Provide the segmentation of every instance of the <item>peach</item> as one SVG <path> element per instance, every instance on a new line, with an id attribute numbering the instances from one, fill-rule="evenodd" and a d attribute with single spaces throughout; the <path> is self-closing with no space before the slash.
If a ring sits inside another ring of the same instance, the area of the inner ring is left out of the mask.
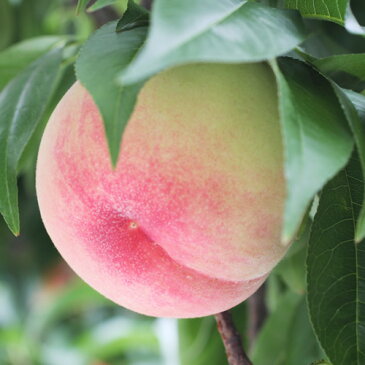
<path id="1" fill-rule="evenodd" d="M 223 311 L 243 301 L 257 289 L 287 250 L 280 243 L 285 185 L 283 175 L 283 155 L 278 112 L 276 83 L 269 67 L 263 63 L 234 65 L 224 64 L 196 64 L 177 67 L 158 74 L 146 83 L 139 96 L 136 107 L 123 135 L 119 161 L 115 170 L 111 165 L 101 117 L 91 97 L 80 83 L 76 83 L 61 100 L 50 119 L 41 142 L 37 167 L 37 193 L 43 221 L 52 240 L 69 265 L 89 284 L 104 295 L 122 306 L 147 315 L 173 317 L 199 317 Z"/>

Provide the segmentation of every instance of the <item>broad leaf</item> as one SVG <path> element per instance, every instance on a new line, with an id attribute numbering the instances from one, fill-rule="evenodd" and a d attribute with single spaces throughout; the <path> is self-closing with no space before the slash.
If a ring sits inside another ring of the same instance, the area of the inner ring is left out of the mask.
<path id="1" fill-rule="evenodd" d="M 122 133 L 133 110 L 138 92 L 142 85 L 141 83 L 136 84 L 129 87 L 123 87 L 115 82 L 116 75 L 127 66 L 137 51 L 144 41 L 146 32 L 146 27 L 141 27 L 131 30 L 117 33 L 115 30 L 117 22 L 111 22 L 102 27 L 93 34 L 85 44 L 76 63 L 76 71 L 77 77 L 88 90 L 94 99 L 102 115 L 104 122 L 106 134 L 113 164 L 115 165 L 117 161 Z"/>
<path id="2" fill-rule="evenodd" d="M 286 8 L 295 9 L 299 10 L 302 15 L 306 17 L 332 21 L 344 26 L 348 32 L 355 34 L 365 36 L 365 27 L 361 26 L 355 17 L 350 7 L 350 0 L 285 0 Z"/>
<path id="3" fill-rule="evenodd" d="M 306 35 L 301 21 L 294 12 L 272 8 L 255 2 L 249 2 L 241 0 L 224 0 L 213 2 L 209 0 L 184 0 L 155 0 L 151 21 L 151 29 L 145 45 L 134 61 L 121 76 L 120 80 L 125 83 L 132 84 L 166 68 L 186 63 L 197 62 L 254 62 L 272 58 L 287 52 L 302 42 Z"/>
<path id="4" fill-rule="evenodd" d="M 47 52 L 58 43 L 63 44 L 66 39 L 65 37 L 55 36 L 43 36 L 23 41 L 12 46 L 1 52 L 0 53 L 0 90 L 13 78 L 21 71 L 38 58 Z"/>
<path id="5" fill-rule="evenodd" d="M 325 20 L 329 20 L 343 25 L 345 21 L 346 11 L 350 0 L 286 0 L 285 4 L 289 8 L 294 9 L 298 9 L 303 16 L 314 18 L 317 18 Z"/>
<path id="6" fill-rule="evenodd" d="M 364 365 L 365 359 L 365 242 L 354 244 L 354 226 L 362 200 L 364 181 L 362 177 L 360 163 L 355 155 L 347 167 L 328 183 L 322 193 L 318 209 L 312 230 L 307 261 L 308 272 L 307 276 L 308 288 L 308 300 L 312 322 L 318 337 L 331 362 L 336 365 Z"/>
<path id="7" fill-rule="evenodd" d="M 279 91 L 279 105 L 284 145 L 285 163 L 285 174 L 287 185 L 287 196 L 285 205 L 284 222 L 282 237 L 284 242 L 289 242 L 295 235 L 314 195 L 322 188 L 324 184 L 338 172 L 347 162 L 351 154 L 353 146 L 352 137 L 347 127 L 347 123 L 336 96 L 330 84 L 326 79 L 304 63 L 288 58 L 279 60 L 278 66 L 273 62 L 273 67 L 276 74 Z"/>
<path id="8" fill-rule="evenodd" d="M 333 83 L 333 86 L 340 101 L 353 133 L 362 169 L 363 178 L 365 182 L 365 118 L 362 109 L 365 108 L 365 97 L 349 90 L 344 90 Z M 363 195 L 362 207 L 357 220 L 355 236 L 355 241 L 358 242 L 365 238 L 365 194 Z M 355 100 L 356 104 L 354 105 L 349 99 Z"/>
<path id="9" fill-rule="evenodd" d="M 0 211 L 12 232 L 17 235 L 19 232 L 19 219 L 16 175 L 18 163 L 22 154 L 45 110 L 47 103 L 56 83 L 59 69 L 62 59 L 62 49 L 56 49 L 49 52 L 33 63 L 8 84 L 0 94 L 0 207 Z"/>

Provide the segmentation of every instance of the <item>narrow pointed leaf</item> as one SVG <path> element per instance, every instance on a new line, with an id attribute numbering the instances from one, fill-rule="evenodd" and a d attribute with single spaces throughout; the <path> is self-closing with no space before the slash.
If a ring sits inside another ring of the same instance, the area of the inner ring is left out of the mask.
<path id="1" fill-rule="evenodd" d="M 321 195 L 320 201 L 312 230 L 307 261 L 308 300 L 312 322 L 321 344 L 332 363 L 336 365 L 364 365 L 365 359 L 365 241 L 355 245 L 354 238 L 354 227 L 363 197 L 363 179 L 359 161 L 355 155 L 347 167 L 328 183 Z"/>
<path id="2" fill-rule="evenodd" d="M 359 54 L 352 54 L 336 55 L 325 58 L 320 59 L 313 62 L 321 71 L 327 74 L 331 74 L 336 72 L 341 71 L 348 73 L 357 77 L 361 80 L 365 81 L 365 53 Z"/>
<path id="3" fill-rule="evenodd" d="M 19 235 L 19 219 L 16 175 L 18 162 L 38 123 L 40 121 L 56 82 L 60 65 L 62 60 L 62 53 L 61 49 L 54 49 L 49 52 L 33 63 L 22 72 L 5 87 L 0 94 L 0 207 L 0 211 L 12 232 Z"/>
<path id="4" fill-rule="evenodd" d="M 37 59 L 47 52 L 58 43 L 64 42 L 66 37 L 58 36 L 42 36 L 35 38 L 29 39 L 18 43 L 8 48 L 0 53 L 0 90 L 13 78 L 20 72 Z"/>
<path id="5" fill-rule="evenodd" d="M 85 10 L 90 1 L 91 0 L 78 0 L 76 8 L 76 14 L 79 14 L 80 12 Z"/>
<path id="6" fill-rule="evenodd" d="M 313 197 L 324 185 L 330 179 L 345 165 L 351 154 L 353 146 L 352 136 L 347 126 L 347 121 L 335 94 L 330 84 L 326 79 L 304 63 L 288 58 L 279 60 L 279 68 L 273 64 L 277 79 L 279 91 L 279 105 L 284 145 L 285 163 L 285 174 L 287 185 L 287 196 L 285 205 L 284 222 L 282 236 L 283 242 L 289 242 L 295 235 Z"/>
<path id="7" fill-rule="evenodd" d="M 114 5 L 120 5 L 120 6 L 123 11 L 126 7 L 127 0 L 97 0 L 86 10 L 89 12 L 93 12 L 101 9 L 107 6 Z"/>
<path id="8" fill-rule="evenodd" d="M 306 35 L 301 19 L 294 12 L 269 7 L 259 3 L 236 0 L 224 0 L 213 2 L 209 0 L 184 0 L 155 0 L 151 21 L 151 28 L 145 45 L 136 58 L 120 77 L 121 82 L 131 84 L 144 79 L 166 68 L 186 63 L 199 62 L 226 62 L 230 63 L 253 62 L 273 58 L 289 51 L 303 41 Z"/>
<path id="9" fill-rule="evenodd" d="M 102 27 L 93 34 L 85 44 L 76 63 L 76 71 L 77 77 L 88 90 L 94 99 L 98 107 L 103 118 L 110 152 L 113 164 L 116 164 L 118 157 L 121 138 L 124 129 L 133 110 L 137 95 L 143 83 L 139 83 L 126 88 L 117 84 L 115 80 L 117 74 L 127 66 L 141 45 L 144 41 L 146 33 L 146 27 L 141 27 L 131 30 L 117 33 L 115 30 L 117 22 L 111 22 Z"/>

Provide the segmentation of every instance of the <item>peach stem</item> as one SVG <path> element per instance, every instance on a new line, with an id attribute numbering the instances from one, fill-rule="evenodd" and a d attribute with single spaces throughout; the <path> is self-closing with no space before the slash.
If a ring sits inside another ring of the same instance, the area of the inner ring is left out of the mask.
<path id="1" fill-rule="evenodd" d="M 217 327 L 222 339 L 226 352 L 229 365 L 253 365 L 247 356 L 243 348 L 241 338 L 239 333 L 235 327 L 232 318 L 230 311 L 226 311 L 221 313 L 216 314 L 215 317 L 217 323 Z"/>

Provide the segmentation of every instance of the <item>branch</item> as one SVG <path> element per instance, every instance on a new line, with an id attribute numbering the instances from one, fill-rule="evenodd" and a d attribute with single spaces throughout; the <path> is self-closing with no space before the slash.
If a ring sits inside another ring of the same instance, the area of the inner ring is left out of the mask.
<path id="1" fill-rule="evenodd" d="M 154 0 L 141 0 L 141 4 L 140 2 L 141 6 L 142 6 L 148 10 L 151 10 L 152 5 L 152 1 Z"/>
<path id="2" fill-rule="evenodd" d="M 227 311 L 214 315 L 217 323 L 218 330 L 221 336 L 226 352 L 229 365 L 253 365 L 247 356 L 243 349 L 240 335 L 236 329 L 233 322 L 232 317 L 229 311 Z"/>
<path id="3" fill-rule="evenodd" d="M 249 328 L 248 326 L 248 336 L 250 344 L 251 348 L 267 316 L 267 310 L 265 302 L 265 291 L 266 287 L 264 283 L 247 301 L 248 305 Z"/>

